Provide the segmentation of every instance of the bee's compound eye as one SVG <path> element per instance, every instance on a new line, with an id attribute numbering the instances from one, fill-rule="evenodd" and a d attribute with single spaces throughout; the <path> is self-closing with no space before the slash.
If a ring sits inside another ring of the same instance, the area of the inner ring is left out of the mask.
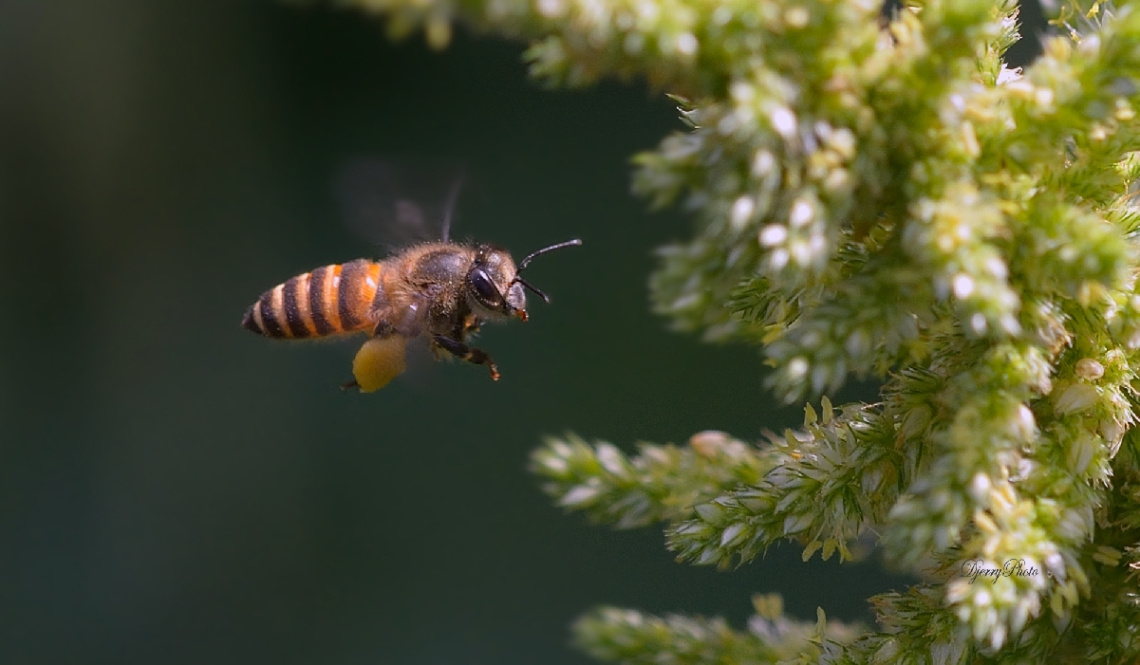
<path id="1" fill-rule="evenodd" d="M 502 296 L 501 295 L 485 271 L 480 268 L 471 272 L 469 279 L 471 287 L 481 303 L 490 307 L 496 308 L 500 305 Z"/>

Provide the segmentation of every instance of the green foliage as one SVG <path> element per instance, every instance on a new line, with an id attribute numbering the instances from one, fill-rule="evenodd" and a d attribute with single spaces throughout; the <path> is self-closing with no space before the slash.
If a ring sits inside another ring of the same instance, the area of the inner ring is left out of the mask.
<path id="1" fill-rule="evenodd" d="M 646 526 L 656 521 L 677 521 L 690 515 L 693 506 L 707 502 L 739 485 L 756 484 L 777 460 L 769 453 L 735 440 L 720 432 L 708 431 L 693 436 L 690 448 L 641 444 L 639 456 L 630 459 L 610 443 L 599 443 L 592 447 L 575 435 L 568 435 L 565 441 L 552 439 L 533 455 L 533 468 L 551 481 L 546 486 L 547 493 L 561 498 L 559 502 L 565 508 L 584 511 L 597 521 L 612 523 L 621 528 Z"/>
<path id="2" fill-rule="evenodd" d="M 394 36 L 422 26 L 432 44 L 445 45 L 453 21 L 528 41 L 533 75 L 550 85 L 584 85 L 603 77 L 640 77 L 675 96 L 687 127 L 636 159 L 635 189 L 657 205 L 682 204 L 695 215 L 696 233 L 688 242 L 664 248 L 651 284 L 655 308 L 680 329 L 762 345 L 774 370 L 768 385 L 787 402 L 834 391 L 852 375 L 884 379 L 880 403 L 808 410 L 804 428 L 753 446 L 714 432 L 696 435 L 687 447 L 643 445 L 633 458 L 609 444 L 554 439 L 534 455 L 534 467 L 562 506 L 623 527 L 665 522 L 671 548 L 687 561 L 723 565 L 744 563 L 781 538 L 800 542 L 806 555 L 849 557 L 853 540 L 876 533 L 888 558 L 928 580 L 907 592 L 874 598 L 878 627 L 853 640 L 753 625 L 736 634 L 719 622 L 602 609 L 577 624 L 579 643 L 600 659 L 634 663 L 750 663 L 792 659 L 832 662 L 1015 662 L 1074 659 L 1132 663 L 1139 657 L 1137 571 L 1140 566 L 1140 440 L 1135 430 L 1140 339 L 1140 296 L 1137 292 L 1137 176 L 1140 15 L 1129 6 L 1068 7 L 1037 60 L 1022 71 L 1005 68 L 1000 56 L 1018 38 L 1015 7 L 1007 0 L 935 0 L 908 3 L 887 20 L 869 0 L 354 0 L 348 4 L 385 13 Z"/>
<path id="3" fill-rule="evenodd" d="M 583 650 L 601 660 L 650 665 L 697 665 L 703 663 L 730 663 L 742 665 L 756 665 L 775 662 L 815 662 L 826 652 L 834 652 L 839 644 L 852 641 L 857 634 L 849 627 L 835 623 L 827 623 L 821 610 L 815 625 L 790 620 L 782 616 L 782 602 L 779 597 L 758 595 L 752 600 L 757 613 L 749 620 L 749 632 L 734 631 L 721 620 L 674 616 L 661 618 L 623 609 L 603 607 L 580 619 L 574 626 L 575 641 Z"/>

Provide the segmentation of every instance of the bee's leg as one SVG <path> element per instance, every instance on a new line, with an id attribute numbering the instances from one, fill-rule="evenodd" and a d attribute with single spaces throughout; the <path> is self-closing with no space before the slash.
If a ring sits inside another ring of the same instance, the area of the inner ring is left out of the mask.
<path id="1" fill-rule="evenodd" d="M 463 322 L 462 327 L 456 332 L 460 333 L 454 338 L 462 340 L 464 335 L 477 333 L 481 327 L 482 321 L 481 319 L 472 314 L 467 316 Z"/>
<path id="2" fill-rule="evenodd" d="M 432 339 L 436 346 L 467 362 L 477 364 L 488 365 L 492 380 L 496 381 L 501 377 L 497 367 L 488 354 L 483 351 L 442 335 L 434 335 Z"/>
<path id="3" fill-rule="evenodd" d="M 347 391 L 351 389 L 358 389 L 361 387 L 355 379 L 341 385 L 341 391 Z"/>

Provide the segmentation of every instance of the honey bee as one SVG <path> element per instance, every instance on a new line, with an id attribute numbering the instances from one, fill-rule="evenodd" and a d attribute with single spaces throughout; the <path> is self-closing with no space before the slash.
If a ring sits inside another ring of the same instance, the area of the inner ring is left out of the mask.
<path id="1" fill-rule="evenodd" d="M 549 303 L 547 295 L 520 276 L 535 257 L 554 250 L 582 244 L 578 238 L 544 247 L 526 256 L 516 265 L 509 251 L 485 244 L 461 244 L 448 241 L 416 244 L 381 261 L 362 259 L 343 264 L 327 265 L 294 277 L 263 293 L 245 314 L 242 327 L 271 338 L 302 339 L 357 333 L 371 335 L 353 359 L 354 380 L 343 387 L 368 392 L 376 391 L 405 370 L 406 342 L 424 336 L 437 358 L 445 352 L 470 363 L 488 366 L 492 380 L 501 378 L 497 366 L 486 352 L 467 344 L 467 337 L 478 331 L 484 322 L 528 318 L 525 289 Z"/>

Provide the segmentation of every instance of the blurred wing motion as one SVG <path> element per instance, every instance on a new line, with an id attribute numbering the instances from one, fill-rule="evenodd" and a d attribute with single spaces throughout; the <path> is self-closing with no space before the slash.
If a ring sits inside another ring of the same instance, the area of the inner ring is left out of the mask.
<path id="1" fill-rule="evenodd" d="M 462 169 L 446 162 L 419 164 L 387 161 L 377 158 L 360 158 L 350 162 L 335 178 L 334 191 L 343 217 L 355 233 L 375 244 L 391 250 L 422 242 L 447 241 L 459 192 L 464 181 Z"/>

